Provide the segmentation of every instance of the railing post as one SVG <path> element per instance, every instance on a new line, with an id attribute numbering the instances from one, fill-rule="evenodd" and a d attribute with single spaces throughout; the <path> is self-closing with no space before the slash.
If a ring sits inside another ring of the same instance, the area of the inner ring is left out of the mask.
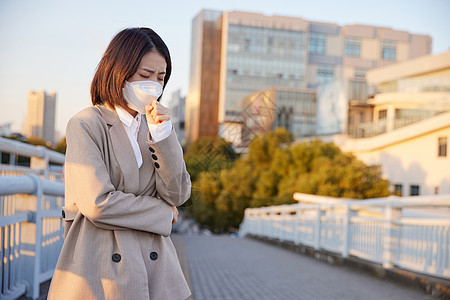
<path id="1" fill-rule="evenodd" d="M 386 219 L 385 224 L 385 230 L 383 250 L 383 268 L 389 269 L 394 266 L 395 256 L 398 247 L 398 227 L 396 222 L 401 216 L 401 208 L 396 208 L 392 206 L 392 201 L 388 201 L 390 202 L 386 206 L 385 211 L 385 215 Z"/>
<path id="2" fill-rule="evenodd" d="M 320 248 L 321 229 L 321 218 L 322 214 L 321 207 L 319 204 L 317 205 L 316 214 L 315 230 L 314 243 L 314 248 L 317 250 L 321 249 Z"/>
<path id="3" fill-rule="evenodd" d="M 41 170 L 42 174 L 43 174 L 44 178 L 48 179 L 49 163 L 49 157 L 48 152 L 46 148 L 42 146 L 38 146 L 37 148 L 41 149 L 45 156 L 41 157 L 37 157 L 35 156 L 31 157 L 30 162 L 30 168 L 33 169 L 37 170 Z"/>
<path id="4" fill-rule="evenodd" d="M 16 155 L 14 153 L 10 153 L 9 156 L 9 165 L 15 165 L 16 163 Z"/>
<path id="5" fill-rule="evenodd" d="M 350 243 L 350 220 L 351 216 L 350 207 L 349 203 L 345 203 L 345 213 L 343 223 L 343 235 L 344 233 L 343 242 L 343 247 L 342 256 L 344 257 L 348 257 L 349 253 Z"/>
<path id="6" fill-rule="evenodd" d="M 33 299 L 37 299 L 39 297 L 40 289 L 40 280 L 41 263 L 42 225 L 42 207 L 43 187 L 42 182 L 35 174 L 30 174 L 35 180 L 37 184 L 36 189 L 36 200 L 35 225 L 35 242 L 34 248 L 35 256 L 34 261 L 33 280 L 31 293 Z"/>
<path id="7" fill-rule="evenodd" d="M 300 242 L 299 232 L 298 228 L 300 224 L 300 220 L 299 219 L 301 215 L 301 211 L 300 208 L 297 208 L 295 212 L 294 226 L 293 231 L 294 229 L 293 235 L 294 233 L 294 244 L 298 245 Z"/>

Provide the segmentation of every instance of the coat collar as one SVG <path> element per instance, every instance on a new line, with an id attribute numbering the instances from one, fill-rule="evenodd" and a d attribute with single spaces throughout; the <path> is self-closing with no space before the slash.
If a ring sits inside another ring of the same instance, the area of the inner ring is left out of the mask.
<path id="1" fill-rule="evenodd" d="M 137 194 L 139 187 L 139 170 L 130 141 L 117 114 L 114 109 L 106 105 L 99 105 L 98 107 L 104 119 L 108 125 L 115 156 L 122 170 L 124 178 L 124 193 L 130 193 Z"/>
<path id="2" fill-rule="evenodd" d="M 96 106 L 100 111 L 104 119 L 108 125 L 115 125 L 116 122 L 120 122 L 120 121 L 114 108 L 110 107 L 111 106 L 104 104 L 106 105 L 98 105 Z"/>

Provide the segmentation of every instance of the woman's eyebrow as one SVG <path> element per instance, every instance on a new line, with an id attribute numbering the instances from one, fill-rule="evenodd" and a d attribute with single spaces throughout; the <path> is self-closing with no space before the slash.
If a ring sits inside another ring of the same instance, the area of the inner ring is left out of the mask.
<path id="1" fill-rule="evenodd" d="M 143 70 L 153 74 L 154 73 L 156 72 L 153 70 L 152 70 L 145 68 L 140 68 Z M 164 72 L 158 72 L 160 73 L 157 73 L 161 75 L 166 74 L 165 70 Z"/>

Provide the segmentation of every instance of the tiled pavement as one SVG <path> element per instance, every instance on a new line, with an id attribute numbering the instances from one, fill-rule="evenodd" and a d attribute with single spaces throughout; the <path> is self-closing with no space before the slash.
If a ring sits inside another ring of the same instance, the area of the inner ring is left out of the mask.
<path id="1" fill-rule="evenodd" d="M 227 236 L 204 236 L 186 235 L 184 236 L 173 236 L 174 243 L 179 253 L 181 263 L 184 268 L 194 294 L 192 299 L 199 300 L 245 300 L 249 299 L 262 300 L 318 299 L 356 299 L 373 300 L 388 299 L 435 299 L 423 292 L 388 281 L 384 281 L 373 276 L 340 266 L 334 266 L 294 252 L 253 240 L 244 238 L 234 238 Z"/>

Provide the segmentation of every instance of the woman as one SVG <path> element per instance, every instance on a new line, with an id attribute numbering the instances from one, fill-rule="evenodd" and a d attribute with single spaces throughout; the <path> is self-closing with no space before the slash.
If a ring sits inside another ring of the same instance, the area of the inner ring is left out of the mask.
<path id="1" fill-rule="evenodd" d="M 98 66 L 90 88 L 93 106 L 83 110 L 69 120 L 66 131 L 67 147 L 65 169 L 65 206 L 62 211 L 65 230 L 65 240 L 51 284 L 48 299 L 185 299 L 191 294 L 184 277 L 173 245 L 169 237 L 172 225 L 178 218 L 177 206 L 183 204 L 190 196 L 191 182 L 183 161 L 182 150 L 170 121 L 169 110 L 157 102 L 171 75 L 171 61 L 168 49 L 162 39 L 150 28 L 130 28 L 122 31 L 113 38 Z"/>

